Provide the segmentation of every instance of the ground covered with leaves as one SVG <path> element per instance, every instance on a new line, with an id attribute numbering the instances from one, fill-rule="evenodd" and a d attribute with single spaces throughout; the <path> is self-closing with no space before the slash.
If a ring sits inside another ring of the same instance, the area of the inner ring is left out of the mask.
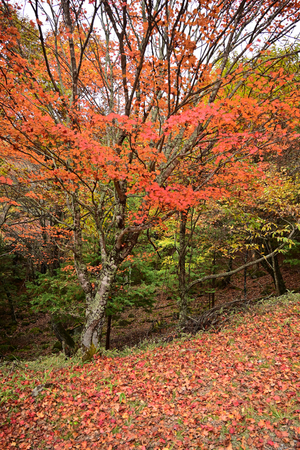
<path id="1" fill-rule="evenodd" d="M 42 361 L 38 371 L 37 363 L 17 366 L 2 366 L 0 419 L 0 448 L 37 449 L 136 449 L 188 449 L 287 449 L 300 448 L 300 353 L 299 344 L 300 322 L 300 294 L 290 294 L 275 300 L 271 300 L 257 305 L 246 312 L 235 314 L 224 330 L 214 333 L 201 333 L 194 337 L 188 336 L 164 345 L 150 345 L 143 349 L 131 349 L 128 355 L 98 355 L 91 364 L 79 365 L 60 359 L 62 366 L 47 367 Z"/>

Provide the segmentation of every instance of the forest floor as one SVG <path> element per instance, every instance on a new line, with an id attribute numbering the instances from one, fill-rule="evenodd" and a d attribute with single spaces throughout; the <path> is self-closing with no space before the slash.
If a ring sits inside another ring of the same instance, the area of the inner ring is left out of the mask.
<path id="1" fill-rule="evenodd" d="M 49 355 L 59 351 L 58 341 L 53 333 L 49 314 L 35 314 L 25 304 L 22 310 L 17 311 L 18 322 L 16 324 L 11 322 L 8 308 L 1 311 L 0 332 L 0 356 L 6 360 L 30 360 Z M 141 308 L 131 310 L 127 310 L 112 321 L 110 344 L 111 349 L 121 349 L 134 346 L 146 340 L 158 340 L 164 335 L 171 335 L 175 333 L 176 329 L 178 311 L 176 302 L 172 298 L 168 291 L 163 291 L 158 294 L 156 303 L 151 312 L 147 312 Z M 276 294 L 274 284 L 270 275 L 260 269 L 254 270 L 248 271 L 246 287 L 248 300 L 255 300 Z M 244 298 L 244 276 L 242 272 L 232 277 L 231 282 L 227 287 L 217 286 L 214 301 L 216 305 L 222 304 L 237 299 Z M 207 292 L 209 285 L 196 292 L 189 306 L 191 315 L 199 315 L 213 305 Z M 284 280 L 289 291 L 300 292 L 300 267 L 282 264 L 281 268 Z M 105 346 L 105 335 L 102 340 L 102 345 Z M 75 325 L 70 323 L 70 328 Z"/>
<path id="2" fill-rule="evenodd" d="M 0 368 L 0 449 L 47 449 L 52 450 L 75 449 L 132 450 L 283 450 L 300 449 L 300 355 L 299 346 L 300 324 L 300 294 L 290 294 L 285 296 L 264 300 L 232 316 L 223 329 L 217 332 L 201 332 L 194 336 L 185 336 L 170 343 L 150 343 L 142 349 L 133 348 L 117 355 L 110 352 L 95 356 L 92 362 L 83 364 L 78 360 L 57 355 L 40 361 L 4 363 Z"/>

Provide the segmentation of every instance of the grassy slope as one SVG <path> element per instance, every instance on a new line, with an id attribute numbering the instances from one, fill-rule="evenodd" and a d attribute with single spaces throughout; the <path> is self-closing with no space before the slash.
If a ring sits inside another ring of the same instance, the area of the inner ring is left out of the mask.
<path id="1" fill-rule="evenodd" d="M 300 294 L 290 294 L 275 300 L 270 300 L 254 307 L 251 311 L 233 316 L 227 328 L 217 333 L 202 333 L 192 338 L 185 338 L 164 346 L 150 346 L 124 356 L 102 356 L 83 366 L 56 358 L 56 367 L 48 367 L 53 359 L 40 364 L 37 371 L 37 363 L 22 364 L 13 368 L 3 367 L 1 382 L 2 403 L 0 407 L 0 448 L 37 449 L 41 448 L 52 449 L 161 449 L 285 449 L 300 448 L 300 353 L 299 344 L 300 322 Z M 31 396 L 34 386 L 49 383 L 37 397 Z M 66 367 L 57 367 L 59 362 Z"/>

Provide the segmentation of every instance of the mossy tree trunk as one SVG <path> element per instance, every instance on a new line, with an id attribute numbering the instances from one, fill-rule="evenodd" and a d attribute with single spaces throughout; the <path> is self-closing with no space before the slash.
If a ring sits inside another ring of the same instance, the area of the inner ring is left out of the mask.
<path id="1" fill-rule="evenodd" d="M 111 224 L 111 233 L 108 233 L 103 227 L 103 222 L 100 207 L 95 213 L 95 219 L 98 229 L 102 268 L 97 281 L 93 282 L 92 281 L 83 256 L 83 243 L 82 228 L 85 224 L 81 214 L 81 208 L 78 202 L 75 194 L 72 202 L 73 208 L 73 242 L 74 262 L 78 280 L 85 294 L 86 302 L 86 311 L 85 315 L 86 321 L 82 334 L 81 341 L 81 346 L 84 351 L 89 350 L 93 345 L 96 349 L 100 343 L 101 336 L 105 321 L 107 304 L 119 266 L 130 253 L 137 242 L 140 232 L 145 228 L 142 226 L 125 227 L 126 207 L 126 186 L 117 187 L 114 200 L 114 214 Z"/>
<path id="2" fill-rule="evenodd" d="M 82 337 L 82 346 L 87 349 L 91 347 L 92 343 L 96 348 L 99 344 L 105 320 L 106 307 L 110 292 L 117 272 L 118 266 L 117 262 L 112 259 L 110 259 L 102 269 L 101 277 L 98 283 L 98 288 L 95 293 L 93 290 L 87 297 L 86 322 Z"/>

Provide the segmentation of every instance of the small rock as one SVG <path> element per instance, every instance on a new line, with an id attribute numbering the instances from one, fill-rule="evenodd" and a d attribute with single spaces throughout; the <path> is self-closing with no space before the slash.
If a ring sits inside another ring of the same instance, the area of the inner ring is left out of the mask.
<path id="1" fill-rule="evenodd" d="M 45 388 L 48 388 L 55 385 L 52 383 L 44 383 L 46 384 L 39 385 L 35 387 L 32 391 L 32 395 L 33 397 L 37 397 Z"/>

